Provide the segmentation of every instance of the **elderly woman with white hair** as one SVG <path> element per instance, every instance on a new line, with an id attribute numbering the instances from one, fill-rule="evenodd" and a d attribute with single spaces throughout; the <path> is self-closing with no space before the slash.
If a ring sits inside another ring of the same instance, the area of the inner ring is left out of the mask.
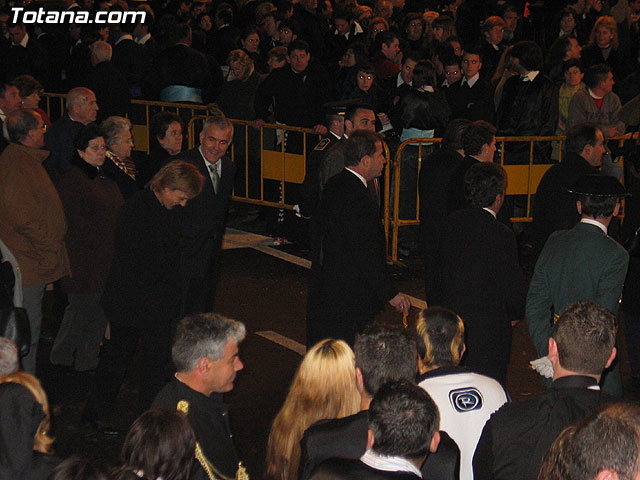
<path id="1" fill-rule="evenodd" d="M 132 152 L 134 144 L 132 133 L 132 125 L 130 121 L 124 117 L 112 116 L 104 120 L 100 125 L 100 130 L 105 140 L 107 149 L 105 161 L 102 168 L 105 174 L 110 178 L 115 181 L 122 195 L 125 199 L 129 197 L 139 189 L 137 182 L 137 168 L 135 163 L 132 158 Z"/>

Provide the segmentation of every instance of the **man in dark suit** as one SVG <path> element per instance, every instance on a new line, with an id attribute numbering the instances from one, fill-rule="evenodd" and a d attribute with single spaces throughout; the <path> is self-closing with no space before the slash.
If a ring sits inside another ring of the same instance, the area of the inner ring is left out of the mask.
<path id="1" fill-rule="evenodd" d="M 553 382 L 549 390 L 524 401 L 505 404 L 487 420 L 477 446 L 473 461 L 475 480 L 536 480 L 544 457 L 556 437 L 564 428 L 587 415 L 605 403 L 614 401 L 613 397 L 600 390 L 598 383 L 604 369 L 609 366 L 616 356 L 615 339 L 616 335 L 615 318 L 609 311 L 591 302 L 580 302 L 570 306 L 560 315 L 551 335 L 546 340 L 553 373 Z"/>
<path id="2" fill-rule="evenodd" d="M 100 106 L 98 117 L 98 123 L 111 116 L 120 116 L 125 117 L 129 111 L 131 97 L 129 87 L 126 80 L 120 71 L 114 67 L 111 60 L 112 56 L 112 48 L 107 42 L 101 41 L 96 41 L 91 46 L 91 58 L 92 68 L 88 75 L 88 85 L 95 94 L 97 101 Z"/>
<path id="3" fill-rule="evenodd" d="M 367 450 L 359 460 L 336 458 L 325 460 L 311 475 L 309 480 L 322 480 L 330 478 L 336 480 L 375 480 L 390 479 L 405 480 L 422 479 L 420 467 L 429 454 L 437 450 L 440 438 L 437 428 L 439 417 L 438 410 L 434 402 L 424 390 L 407 381 L 386 383 L 375 395 L 369 410 L 368 421 Z"/>
<path id="4" fill-rule="evenodd" d="M 452 118 L 465 118 L 473 121 L 482 120 L 493 122 L 494 114 L 493 89 L 489 77 L 481 71 L 483 63 L 482 54 L 478 48 L 466 48 L 462 63 L 463 77 L 461 81 L 450 86 L 446 93 L 452 112 Z"/>
<path id="5" fill-rule="evenodd" d="M 448 124 L 443 136 L 441 148 L 437 149 L 423 160 L 419 175 L 418 183 L 420 206 L 420 220 L 419 243 L 424 256 L 425 279 L 429 278 L 434 266 L 437 253 L 441 224 L 447 216 L 447 188 L 452 175 L 463 161 L 465 153 L 463 145 L 463 134 L 472 122 L 465 119 L 454 119 Z M 431 305 L 428 279 L 425 284 L 427 305 Z"/>
<path id="6" fill-rule="evenodd" d="M 2 74 L 6 80 L 11 80 L 21 74 L 27 74 L 31 75 L 35 78 L 46 88 L 50 86 L 49 71 L 49 62 L 46 50 L 43 47 L 34 37 L 28 34 L 25 24 L 21 23 L 10 25 L 8 29 L 11 41 L 11 46 L 4 57 L 0 59 L 3 65 L 3 70 Z"/>
<path id="7" fill-rule="evenodd" d="M 312 268 L 317 276 L 310 280 L 307 313 L 307 344 L 312 345 L 322 339 L 329 337 L 344 339 L 352 345 L 356 334 L 372 322 L 376 313 L 388 303 L 398 310 L 407 313 L 410 306 L 408 297 L 394 288 L 386 268 L 384 235 L 375 202 L 367 191 L 367 182 L 380 176 L 386 162 L 382 150 L 382 138 L 370 131 L 356 131 L 345 144 L 345 170 L 331 178 L 325 187 L 314 222 L 312 245 Z"/>
<path id="8" fill-rule="evenodd" d="M 583 175 L 571 189 L 577 194 L 576 208 L 581 215 L 581 221 L 571 229 L 554 232 L 548 239 L 536 264 L 527 297 L 526 314 L 529 331 L 538 354 L 542 357 L 547 355 L 547 341 L 551 334 L 553 313 L 559 313 L 568 306 L 578 301 L 587 299 L 593 301 L 616 315 L 629 262 L 629 255 L 623 247 L 607 235 L 609 225 L 613 217 L 618 215 L 620 207 L 620 198 L 626 195 L 626 191 L 615 178 L 603 175 Z M 604 376 L 603 388 L 615 395 L 622 395 L 622 387 L 618 370 L 614 368 Z"/>
<path id="9" fill-rule="evenodd" d="M 479 120 L 467 126 L 462 134 L 462 146 L 465 156 L 458 164 L 456 168 L 450 173 L 445 192 L 446 204 L 446 212 L 451 213 L 455 211 L 469 207 L 469 201 L 465 198 L 464 181 L 465 174 L 473 165 L 484 162 L 493 162 L 493 158 L 496 150 L 495 127 L 485 121 Z"/>
<path id="10" fill-rule="evenodd" d="M 326 459 L 337 457 L 358 460 L 366 452 L 368 423 L 367 414 L 373 397 L 386 382 L 403 380 L 413 382 L 416 374 L 416 362 L 417 350 L 415 342 L 405 331 L 374 326 L 356 337 L 354 349 L 356 357 L 356 376 L 358 388 L 361 395 L 361 411 L 348 417 L 317 422 L 306 430 L 301 441 L 301 455 L 299 473 L 299 480 L 307 480 L 314 469 Z M 446 433 L 441 432 L 441 442 L 437 453 L 428 457 L 421 469 L 425 478 L 437 478 L 441 480 L 457 480 L 459 476 L 459 449 Z"/>
<path id="11" fill-rule="evenodd" d="M 221 254 L 221 246 L 236 169 L 235 163 L 225 155 L 233 137 L 233 125 L 226 118 L 210 117 L 204 124 L 200 137 L 200 146 L 185 153 L 181 159 L 196 166 L 205 177 L 205 184 L 201 194 L 195 198 L 187 205 L 181 234 L 182 246 L 181 271 L 183 304 L 181 313 L 186 314 L 212 311 Z"/>
<path id="12" fill-rule="evenodd" d="M 535 257 L 539 255 L 547 240 L 554 231 L 570 229 L 580 221 L 580 215 L 576 208 L 576 196 L 568 192 L 581 175 L 600 174 L 599 168 L 602 164 L 602 160 L 605 149 L 603 133 L 599 127 L 593 124 L 580 124 L 570 129 L 567 134 L 562 162 L 553 166 L 544 174 L 537 189 L 533 206 L 532 241 Z"/>
<path id="13" fill-rule="evenodd" d="M 465 194 L 472 208 L 456 211 L 443 223 L 437 259 L 437 266 L 431 286 L 433 302 L 455 311 L 465 322 L 467 334 L 467 353 L 463 363 L 471 370 L 491 377 L 505 385 L 511 342 L 511 321 L 523 318 L 527 286 L 518 262 L 517 246 L 513 232 L 495 219 L 504 201 L 506 186 L 506 173 L 500 165 L 488 162 L 481 162 L 471 167 L 465 176 L 464 182 Z"/>

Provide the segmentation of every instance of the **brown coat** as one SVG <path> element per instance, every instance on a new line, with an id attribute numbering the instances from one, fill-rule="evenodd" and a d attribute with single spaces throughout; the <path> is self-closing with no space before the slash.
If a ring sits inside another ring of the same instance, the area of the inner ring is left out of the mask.
<path id="1" fill-rule="evenodd" d="M 70 259 L 72 276 L 62 279 L 62 285 L 67 293 L 101 293 L 104 288 L 114 251 L 114 233 L 118 210 L 124 201 L 116 183 L 92 166 L 75 157 L 66 173 L 62 173 L 57 188 L 62 201 L 68 224 L 68 229 L 65 241 Z"/>
<path id="2" fill-rule="evenodd" d="M 65 217 L 60 199 L 42 164 L 50 152 L 11 143 L 0 156 L 0 237 L 15 255 L 22 271 L 23 285 L 33 285 L 49 283 L 69 274 L 69 263 L 64 243 L 64 237 L 67 229 Z"/>

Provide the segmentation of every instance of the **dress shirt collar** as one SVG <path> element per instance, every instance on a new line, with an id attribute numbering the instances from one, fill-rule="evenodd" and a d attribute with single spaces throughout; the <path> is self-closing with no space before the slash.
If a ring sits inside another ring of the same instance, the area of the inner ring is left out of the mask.
<path id="1" fill-rule="evenodd" d="M 148 33 L 143 36 L 135 39 L 135 42 L 140 45 L 144 45 L 151 37 L 151 35 L 152 34 Z"/>
<path id="2" fill-rule="evenodd" d="M 122 41 L 127 39 L 132 40 L 133 40 L 133 36 L 132 35 L 127 33 L 123 33 L 118 39 L 115 43 L 115 45 L 117 45 Z"/>
<path id="3" fill-rule="evenodd" d="M 485 207 L 481 208 L 491 214 L 494 218 L 497 218 L 497 214 L 494 211 L 487 207 Z"/>
<path id="4" fill-rule="evenodd" d="M 593 225 L 598 227 L 606 236 L 608 233 L 608 228 L 603 224 L 593 219 L 587 218 L 582 218 L 579 223 L 583 223 Z"/>
<path id="5" fill-rule="evenodd" d="M 601 390 L 596 379 L 592 377 L 583 375 L 569 375 L 558 378 L 552 382 L 551 387 L 553 389 L 576 388 L 585 388 L 591 390 Z"/>
<path id="6" fill-rule="evenodd" d="M 386 456 L 378 454 L 369 449 L 368 449 L 360 459 L 363 463 L 377 470 L 392 472 L 408 472 L 413 473 L 421 478 L 422 478 L 422 474 L 420 470 L 407 459 L 395 456 Z"/>
<path id="7" fill-rule="evenodd" d="M 469 79 L 468 79 L 465 77 L 462 78 L 461 85 L 463 85 L 468 84 L 470 88 L 474 86 L 474 84 L 478 81 L 480 73 L 476 73 L 474 76 Z"/>
<path id="8" fill-rule="evenodd" d="M 343 138 L 337 135 L 337 134 L 330 130 L 329 129 L 329 133 L 334 136 L 336 140 L 340 140 Z"/>
<path id="9" fill-rule="evenodd" d="M 208 166 L 213 165 L 216 169 L 219 176 L 221 176 L 221 163 L 220 159 L 214 163 L 209 162 L 205 157 L 202 151 L 202 147 L 200 146 L 197 148 L 201 155 L 204 162 L 205 167 L 209 173 L 210 171 Z"/>
<path id="10" fill-rule="evenodd" d="M 29 34 L 27 33 L 26 32 L 22 40 L 18 43 L 17 44 L 13 43 L 12 42 L 12 46 L 20 46 L 24 48 L 26 48 L 29 40 Z"/>
<path id="11" fill-rule="evenodd" d="M 527 82 L 527 81 L 531 82 L 535 81 L 534 80 L 540 72 L 535 70 L 533 71 L 531 71 L 524 75 L 521 75 L 521 80 Z"/>
<path id="12" fill-rule="evenodd" d="M 412 82 L 405 82 L 402 76 L 401 72 L 399 72 L 397 76 L 396 87 L 400 87 L 402 85 L 406 83 L 410 86 L 412 86 Z"/>
<path id="13" fill-rule="evenodd" d="M 367 182 L 365 178 L 361 175 L 355 171 L 347 167 L 345 167 L 346 170 L 350 172 L 358 178 L 362 182 L 365 187 L 367 187 Z"/>
<path id="14" fill-rule="evenodd" d="M 588 89 L 589 95 L 593 98 L 599 100 L 604 98 L 604 96 L 599 96 L 594 93 L 589 87 Z"/>
<path id="15" fill-rule="evenodd" d="M 1 110 L 3 109 L 0 109 L 0 120 L 4 122 L 6 118 L 6 114 Z M 2 135 L 2 132 L 0 132 L 0 135 Z"/>

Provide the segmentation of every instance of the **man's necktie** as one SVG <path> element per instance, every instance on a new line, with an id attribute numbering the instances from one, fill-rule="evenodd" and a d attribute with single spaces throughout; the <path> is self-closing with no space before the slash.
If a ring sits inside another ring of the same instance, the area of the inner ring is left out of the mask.
<path id="1" fill-rule="evenodd" d="M 214 191 L 217 195 L 219 186 L 220 181 L 220 177 L 218 173 L 217 165 L 213 164 L 209 164 L 208 167 L 214 190 Z"/>

